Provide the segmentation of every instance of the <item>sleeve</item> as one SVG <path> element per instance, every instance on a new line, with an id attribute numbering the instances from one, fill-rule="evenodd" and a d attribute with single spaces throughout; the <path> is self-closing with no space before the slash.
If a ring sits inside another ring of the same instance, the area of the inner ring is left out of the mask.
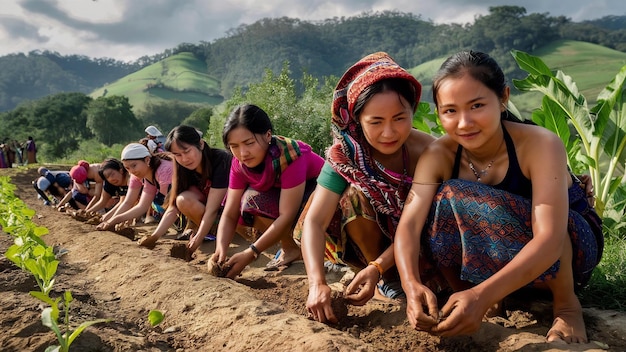
<path id="1" fill-rule="evenodd" d="M 343 177 L 336 172 L 327 161 L 322 168 L 321 172 L 317 179 L 317 184 L 337 194 L 342 194 L 347 187 L 348 183 Z"/>
<path id="2" fill-rule="evenodd" d="M 139 189 L 143 187 L 143 184 L 142 180 L 131 174 L 130 177 L 128 185 L 129 190 L 130 189 Z"/>
<path id="3" fill-rule="evenodd" d="M 171 186 L 173 174 L 173 162 L 168 160 L 162 160 L 162 161 L 155 174 L 159 184 L 159 193 L 167 195 Z"/>
<path id="4" fill-rule="evenodd" d="M 229 175 L 229 188 L 234 189 L 243 189 L 247 188 L 248 184 L 247 180 L 242 170 L 241 165 L 237 159 L 233 157 L 231 163 Z"/>
<path id="5" fill-rule="evenodd" d="M 307 181 L 307 170 L 310 164 L 309 161 L 309 156 L 313 154 L 308 153 L 301 156 L 290 164 L 282 173 L 280 176 L 281 188 L 286 189 L 292 188 L 303 183 Z"/>
<path id="6" fill-rule="evenodd" d="M 228 188 L 229 184 L 229 177 L 231 162 L 231 155 L 227 152 L 223 150 L 219 149 L 215 149 L 214 152 L 212 176 L 211 188 Z"/>

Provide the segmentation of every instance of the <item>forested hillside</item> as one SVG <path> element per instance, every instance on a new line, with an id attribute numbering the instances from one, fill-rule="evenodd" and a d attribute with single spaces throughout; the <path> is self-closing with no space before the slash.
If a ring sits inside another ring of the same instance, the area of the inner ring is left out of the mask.
<path id="1" fill-rule="evenodd" d="M 260 81 L 266 69 L 278 72 L 287 60 L 296 79 L 306 72 L 318 78 L 331 75 L 340 75 L 349 64 L 368 53 L 379 50 L 388 51 L 401 65 L 412 67 L 464 48 L 471 48 L 488 52 L 496 58 L 510 75 L 515 75 L 516 66 L 508 53 L 512 48 L 530 52 L 556 39 L 573 39 L 598 44 L 620 51 L 626 51 L 626 16 L 610 16 L 591 21 L 576 23 L 562 16 L 556 17 L 538 13 L 527 14 L 523 7 L 513 6 L 490 7 L 490 14 L 477 17 L 473 23 L 453 24 L 436 24 L 420 15 L 396 12 L 366 13 L 353 17 L 337 17 L 316 22 L 311 22 L 290 18 L 268 18 L 232 29 L 222 37 L 212 42 L 184 43 L 153 56 L 143 56 L 131 64 L 105 58 L 91 58 L 76 55 L 64 56 L 51 52 L 31 52 L 27 54 L 14 54 L 0 57 L 0 111 L 12 110 L 22 101 L 35 99 L 55 93 L 73 91 L 87 94 L 128 74 L 180 52 L 191 52 L 200 60 L 206 62 L 207 74 L 219 80 L 219 94 L 227 98 L 232 94 L 233 88 Z"/>
<path id="2" fill-rule="evenodd" d="M 27 54 L 13 54 L 0 57 L 0 111 L 10 110 L 23 101 L 36 99 L 53 94 L 64 92 L 89 92 L 101 86 L 105 83 L 126 75 L 137 69 L 137 65 L 124 63 L 111 59 L 95 59 L 77 55 L 63 56 L 57 53 L 46 51 L 42 52 L 34 51 Z"/>

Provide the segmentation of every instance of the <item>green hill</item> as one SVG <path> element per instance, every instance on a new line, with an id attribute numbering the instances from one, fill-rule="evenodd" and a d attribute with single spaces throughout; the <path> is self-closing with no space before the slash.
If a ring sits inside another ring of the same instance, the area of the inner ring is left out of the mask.
<path id="1" fill-rule="evenodd" d="M 602 46 L 586 42 L 567 40 L 558 40 L 538 49 L 530 54 L 540 57 L 552 70 L 560 70 L 571 77 L 577 85 L 579 90 L 587 99 L 589 105 L 593 105 L 598 95 L 610 82 L 626 63 L 626 53 L 618 51 Z M 424 63 L 408 70 L 423 84 L 422 100 L 432 102 L 432 78 L 446 57 L 442 57 Z M 515 89 L 509 79 L 509 83 L 514 91 L 511 100 L 522 113 L 527 114 L 541 105 L 541 93 L 530 93 L 516 94 Z M 525 116 L 529 118 L 530 114 Z"/>
<path id="2" fill-rule="evenodd" d="M 190 103 L 204 103 L 212 105 L 216 105 L 222 102 L 223 98 L 219 93 L 220 81 L 207 74 L 206 64 L 191 53 L 183 52 L 171 56 L 156 63 L 152 64 L 102 87 L 92 92 L 90 96 L 94 98 L 106 95 L 116 95 L 127 96 L 135 111 L 142 110 L 146 103 L 151 102 L 170 100 L 177 100 Z"/>

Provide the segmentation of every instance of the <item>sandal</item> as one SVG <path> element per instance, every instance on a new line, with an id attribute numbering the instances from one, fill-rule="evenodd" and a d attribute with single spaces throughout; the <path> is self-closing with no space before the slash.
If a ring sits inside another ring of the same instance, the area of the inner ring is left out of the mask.
<path id="1" fill-rule="evenodd" d="M 264 271 L 281 271 L 287 268 L 292 265 L 295 261 L 301 260 L 301 256 L 299 256 L 289 261 L 284 261 L 282 257 L 282 249 L 279 249 L 276 254 L 274 258 L 267 263 L 265 268 Z"/>
<path id="2" fill-rule="evenodd" d="M 192 229 L 187 229 L 184 231 L 175 238 L 177 240 L 188 240 L 193 236 L 195 231 Z"/>

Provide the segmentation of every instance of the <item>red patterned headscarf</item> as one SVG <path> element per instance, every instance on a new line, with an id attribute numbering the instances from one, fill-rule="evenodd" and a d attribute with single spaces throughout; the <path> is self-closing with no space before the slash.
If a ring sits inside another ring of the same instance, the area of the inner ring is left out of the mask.
<path id="1" fill-rule="evenodd" d="M 358 98 L 366 88 L 380 81 L 388 79 L 406 79 L 414 86 L 416 101 L 415 109 L 421 95 L 421 84 L 409 73 L 393 61 L 386 52 L 378 52 L 364 57 L 345 72 L 334 91 L 332 107 L 332 128 L 334 143 L 327 153 L 327 158 L 334 170 L 344 177 L 349 183 L 362 191 L 369 200 L 377 214 L 377 222 L 383 233 L 388 237 L 393 239 L 406 196 L 403 192 L 398 192 L 403 181 L 389 182 L 394 177 L 381 177 L 376 170 L 381 168 L 371 156 L 371 147 L 366 140 L 357 119 L 354 115 L 354 107 Z"/>

